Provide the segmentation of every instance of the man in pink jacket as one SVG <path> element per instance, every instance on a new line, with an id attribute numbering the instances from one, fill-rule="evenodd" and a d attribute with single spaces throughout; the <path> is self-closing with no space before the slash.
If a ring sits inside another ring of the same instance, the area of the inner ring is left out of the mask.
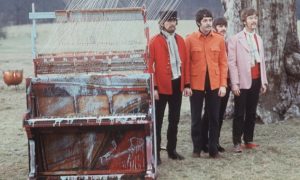
<path id="1" fill-rule="evenodd" d="M 242 135 L 246 148 L 255 148 L 259 145 L 253 143 L 253 136 L 255 124 L 256 112 L 260 91 L 265 94 L 267 87 L 267 81 L 266 72 L 263 43 L 261 37 L 256 33 L 257 23 L 258 22 L 257 11 L 253 9 L 244 9 L 241 14 L 241 19 L 244 25 L 244 29 L 228 40 L 228 61 L 231 85 L 234 96 L 234 103 L 233 136 L 234 152 L 238 153 L 242 152 L 241 141 Z"/>

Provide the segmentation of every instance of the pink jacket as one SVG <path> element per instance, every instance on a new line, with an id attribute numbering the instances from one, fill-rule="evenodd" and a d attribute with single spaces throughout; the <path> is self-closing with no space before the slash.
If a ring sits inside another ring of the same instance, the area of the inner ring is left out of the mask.
<path id="1" fill-rule="evenodd" d="M 240 89 L 250 89 L 252 83 L 250 58 L 251 56 L 249 52 L 249 48 L 245 35 L 243 31 L 242 31 L 230 38 L 228 42 L 228 61 L 229 71 L 231 83 L 233 85 L 238 85 Z M 266 71 L 263 43 L 261 37 L 257 34 L 258 45 L 259 47 L 259 51 L 261 58 L 260 68 L 261 80 L 262 84 L 268 85 Z"/>

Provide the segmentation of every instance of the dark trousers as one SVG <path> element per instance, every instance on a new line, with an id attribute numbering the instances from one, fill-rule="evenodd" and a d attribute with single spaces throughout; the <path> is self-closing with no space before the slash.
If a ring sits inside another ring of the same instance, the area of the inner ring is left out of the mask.
<path id="1" fill-rule="evenodd" d="M 156 126 L 157 148 L 158 156 L 159 156 L 161 141 L 161 132 L 163 121 L 164 114 L 167 102 L 169 107 L 168 120 L 169 122 L 167 132 L 167 147 L 166 147 L 168 152 L 172 152 L 176 149 L 177 139 L 178 125 L 180 117 L 180 113 L 182 98 L 182 93 L 180 90 L 180 78 L 179 78 L 175 80 L 172 80 L 172 86 L 173 94 L 171 95 L 159 94 L 159 100 L 155 100 Z"/>
<path id="2" fill-rule="evenodd" d="M 259 79 L 254 79 L 256 80 L 252 80 L 252 84 L 250 89 L 241 89 L 240 92 L 240 96 L 234 96 L 234 109 L 233 130 L 233 141 L 234 145 L 239 144 L 241 144 L 241 138 L 243 135 L 243 139 L 245 143 L 252 142 L 253 140 L 254 129 L 255 127 L 256 113 L 261 85 L 261 80 Z"/>
<path id="3" fill-rule="evenodd" d="M 219 124 L 219 116 L 220 102 L 220 98 L 218 94 L 219 89 L 211 90 L 206 85 L 205 91 L 193 90 L 193 94 L 190 98 L 191 114 L 192 122 L 191 129 L 191 133 L 193 144 L 193 152 L 196 153 L 200 153 L 203 146 L 205 142 L 204 142 L 202 134 L 203 128 L 203 124 L 204 122 L 202 118 L 201 119 L 202 113 L 203 102 L 205 98 L 207 108 L 209 123 L 208 122 L 209 132 L 209 139 L 208 143 L 209 153 L 212 156 L 218 153 L 217 147 Z"/>
<path id="4" fill-rule="evenodd" d="M 223 122 L 224 117 L 230 94 L 231 89 L 229 88 L 231 87 L 227 87 L 225 96 L 221 98 L 220 104 L 219 119 L 218 139 L 217 143 L 219 144 L 220 135 Z M 204 110 L 204 114 L 202 118 L 203 118 L 203 129 L 202 133 L 203 139 L 204 144 L 202 145 L 207 146 L 208 144 L 209 133 L 208 127 L 209 129 L 208 109 L 206 105 L 205 104 Z M 207 104 L 207 102 L 204 103 Z"/>

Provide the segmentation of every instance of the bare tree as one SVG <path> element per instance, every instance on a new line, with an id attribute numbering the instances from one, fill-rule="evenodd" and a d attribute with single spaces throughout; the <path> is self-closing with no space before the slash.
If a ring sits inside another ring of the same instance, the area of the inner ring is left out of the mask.
<path id="1" fill-rule="evenodd" d="M 0 26 L 0 39 L 6 39 L 6 32 L 2 29 L 4 28 Z"/>
<path id="2" fill-rule="evenodd" d="M 4 21 L 3 23 L 4 15 L 3 13 L 0 13 L 0 39 L 5 39 L 6 37 L 6 33 L 3 28 L 4 26 Z"/>
<path id="3" fill-rule="evenodd" d="M 278 120 L 286 119 L 292 117 L 300 117 L 299 107 L 300 103 L 300 53 L 299 42 L 297 34 L 296 4 L 296 0 L 263 0 L 243 0 L 239 1 L 229 0 L 220 0 L 226 10 L 225 15 L 229 21 L 229 36 L 241 30 L 241 23 L 239 17 L 239 13 L 242 8 L 253 7 L 259 11 L 259 25 L 258 32 L 262 37 L 264 41 L 267 71 L 269 84 L 269 89 L 266 95 L 261 96 L 258 114 L 265 123 L 274 122 Z"/>

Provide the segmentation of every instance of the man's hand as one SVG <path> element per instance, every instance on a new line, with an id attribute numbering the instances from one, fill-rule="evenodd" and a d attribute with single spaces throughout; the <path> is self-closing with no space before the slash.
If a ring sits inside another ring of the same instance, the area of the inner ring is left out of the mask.
<path id="1" fill-rule="evenodd" d="M 240 90 L 238 85 L 232 85 L 232 91 L 235 96 L 240 96 Z"/>
<path id="2" fill-rule="evenodd" d="M 267 90 L 267 87 L 264 83 L 261 88 L 261 93 L 264 94 L 265 94 Z"/>
<path id="3" fill-rule="evenodd" d="M 154 96 L 155 100 L 159 100 L 159 95 L 158 90 L 154 90 Z"/>
<path id="4" fill-rule="evenodd" d="M 185 97 L 190 96 L 192 96 L 192 92 L 191 88 L 184 88 L 183 93 L 183 94 Z"/>
<path id="5" fill-rule="evenodd" d="M 226 87 L 222 86 L 219 88 L 218 96 L 223 97 L 225 96 L 226 92 Z"/>

